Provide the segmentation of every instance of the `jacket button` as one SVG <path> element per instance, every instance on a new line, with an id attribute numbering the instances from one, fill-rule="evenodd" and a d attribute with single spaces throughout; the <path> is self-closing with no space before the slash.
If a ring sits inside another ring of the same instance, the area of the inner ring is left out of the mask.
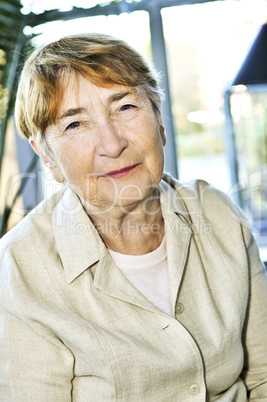
<path id="1" fill-rule="evenodd" d="M 178 314 L 182 314 L 184 310 L 184 305 L 180 302 L 178 302 L 176 306 L 176 313 Z"/>
<path id="2" fill-rule="evenodd" d="M 192 395 L 195 395 L 199 393 L 199 386 L 195 384 L 193 385 L 191 385 L 189 389 L 189 393 Z"/>

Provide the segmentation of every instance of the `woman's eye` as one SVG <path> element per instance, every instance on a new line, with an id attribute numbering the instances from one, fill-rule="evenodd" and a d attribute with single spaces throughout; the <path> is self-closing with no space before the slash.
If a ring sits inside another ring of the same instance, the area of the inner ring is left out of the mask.
<path id="1" fill-rule="evenodd" d="M 67 126 L 67 130 L 70 129 L 74 129 L 78 127 L 80 127 L 81 123 L 79 122 L 74 122 L 72 123 Z"/>
<path id="2" fill-rule="evenodd" d="M 127 105 L 123 105 L 120 110 L 123 111 L 131 109 L 136 107 L 135 106 L 130 104 L 125 104 Z"/>

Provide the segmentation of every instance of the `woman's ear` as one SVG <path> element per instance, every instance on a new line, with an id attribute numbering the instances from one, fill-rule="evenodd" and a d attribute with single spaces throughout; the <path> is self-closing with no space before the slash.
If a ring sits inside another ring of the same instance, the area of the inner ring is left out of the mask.
<path id="1" fill-rule="evenodd" d="M 167 145 L 166 144 L 166 139 L 165 128 L 163 124 L 161 124 L 160 127 L 160 134 L 163 146 Z"/>
<path id="2" fill-rule="evenodd" d="M 49 169 L 52 174 L 54 179 L 59 183 L 63 183 L 65 179 L 60 167 L 59 167 L 53 159 L 37 145 L 36 141 L 32 138 L 29 138 L 29 143 L 33 149 L 36 154 L 40 157 L 44 165 Z"/>

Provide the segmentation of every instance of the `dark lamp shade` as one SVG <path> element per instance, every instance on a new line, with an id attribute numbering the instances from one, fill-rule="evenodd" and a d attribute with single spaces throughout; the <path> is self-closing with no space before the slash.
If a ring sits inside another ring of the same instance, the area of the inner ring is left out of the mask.
<path id="1" fill-rule="evenodd" d="M 232 84 L 233 85 L 246 85 L 263 84 L 267 83 L 267 22 L 261 28 L 251 48 L 240 69 Z"/>

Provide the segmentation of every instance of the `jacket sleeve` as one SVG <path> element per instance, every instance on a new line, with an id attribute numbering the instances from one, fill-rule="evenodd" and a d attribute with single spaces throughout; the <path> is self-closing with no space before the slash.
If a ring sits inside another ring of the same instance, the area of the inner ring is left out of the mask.
<path id="1" fill-rule="evenodd" d="M 201 184 L 203 195 L 205 192 L 205 203 L 206 213 L 212 216 L 211 222 L 216 222 L 217 217 L 225 216 L 222 224 L 220 221 L 220 233 L 216 235 L 224 237 L 224 246 L 229 248 L 231 255 L 234 254 L 236 263 L 245 264 L 240 271 L 238 268 L 233 275 L 235 281 L 241 281 L 246 277 L 247 297 L 243 300 L 246 304 L 246 308 L 244 324 L 242 330 L 242 339 L 244 354 L 244 363 L 243 370 L 241 374 L 246 386 L 249 400 L 257 402 L 267 401 L 267 278 L 266 269 L 261 261 L 257 245 L 254 238 L 247 218 L 241 209 L 233 203 L 225 194 L 206 185 Z M 246 257 L 244 260 L 238 253 L 238 246 L 240 253 L 246 252 Z M 213 205 L 216 205 L 216 209 L 212 211 L 212 204 L 208 201 L 212 197 Z M 218 209 L 223 211 L 218 215 Z M 229 227 L 232 231 L 229 237 Z M 243 276 L 242 280 L 239 275 Z"/>
<path id="2" fill-rule="evenodd" d="M 57 340 L 50 341 L 42 336 L 39 335 L 17 319 L 7 312 L 1 311 L 0 316 L 0 397 L 1 401 L 5 402 L 46 401 L 52 402 L 65 401 L 63 402 L 71 401 L 71 393 L 72 369 L 73 363 L 71 355 L 65 347 Z"/>
<path id="3" fill-rule="evenodd" d="M 247 233 L 247 239 L 250 235 L 247 251 L 248 249 L 249 278 L 250 282 L 248 303 L 245 323 L 243 333 L 243 341 L 245 353 L 244 368 L 242 375 L 248 389 L 250 401 L 259 401 L 267 400 L 267 277 L 266 270 L 260 259 L 258 249 L 255 242 L 248 229 L 244 228 Z"/>
<path id="4" fill-rule="evenodd" d="M 243 241 L 247 256 L 246 274 L 248 283 L 247 303 L 246 312 L 242 335 L 242 339 L 244 352 L 244 364 L 241 376 L 245 383 L 247 389 L 249 401 L 260 402 L 267 399 L 267 275 L 265 266 L 261 261 L 257 244 L 252 233 L 249 221 L 242 210 L 228 199 L 227 202 L 227 213 L 230 213 L 233 219 L 238 221 L 241 226 L 241 230 Z"/>
<path id="5" fill-rule="evenodd" d="M 35 321 L 26 319 L 31 315 L 31 304 L 24 305 L 21 301 L 16 300 L 16 291 L 13 283 L 17 281 L 16 285 L 29 301 L 31 296 L 27 291 L 27 284 L 17 279 L 19 275 L 15 269 L 17 263 L 10 255 L 5 257 L 0 262 L 0 401 L 5 402 L 46 402 L 71 401 L 74 358 L 71 352 L 51 330 L 38 321 L 38 314 Z"/>

